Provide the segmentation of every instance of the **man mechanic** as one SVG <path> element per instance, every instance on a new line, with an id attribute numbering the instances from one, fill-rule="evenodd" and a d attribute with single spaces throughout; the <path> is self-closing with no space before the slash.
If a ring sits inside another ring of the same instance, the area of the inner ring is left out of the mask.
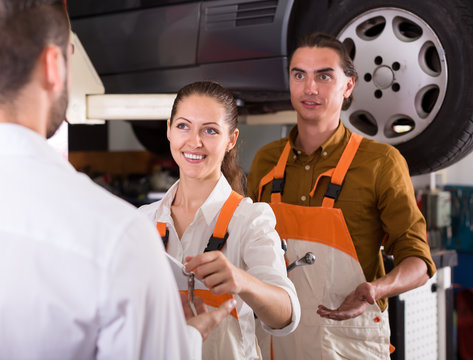
<path id="1" fill-rule="evenodd" d="M 343 45 L 335 37 L 315 32 L 302 39 L 289 61 L 289 80 L 292 105 L 297 114 L 297 123 L 287 137 L 264 146 L 256 153 L 247 181 L 248 195 L 255 201 L 264 201 L 270 203 L 276 215 L 278 232 L 283 240 L 287 240 L 287 258 L 292 261 L 310 251 L 316 255 L 315 264 L 294 269 L 289 275 L 296 287 L 302 310 L 301 323 L 294 333 L 283 338 L 272 338 L 274 359 L 390 359 L 389 326 L 387 312 L 387 298 L 417 287 L 425 283 L 436 271 L 426 239 L 425 221 L 417 206 L 407 165 L 404 158 L 394 147 L 363 138 L 347 129 L 340 121 L 341 107 L 349 105 L 357 76 L 353 63 Z M 382 245 L 386 254 L 394 256 L 395 268 L 386 275 L 381 251 Z"/>
<path id="2" fill-rule="evenodd" d="M 153 225 L 130 205 L 106 192 L 84 175 L 80 175 L 47 144 L 45 138 L 52 136 L 64 119 L 68 100 L 69 61 L 71 56 L 70 27 L 63 0 L 0 0 L 0 246 L 0 287 L 2 291 L 0 298 L 0 359 L 200 359 L 203 338 L 232 310 L 234 304 L 231 300 L 212 313 L 202 313 L 186 322 L 176 284 L 164 254 L 163 246 Z"/>

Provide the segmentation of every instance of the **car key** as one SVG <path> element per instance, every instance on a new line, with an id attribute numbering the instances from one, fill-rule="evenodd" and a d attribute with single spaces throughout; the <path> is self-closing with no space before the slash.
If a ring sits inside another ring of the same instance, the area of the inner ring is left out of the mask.
<path id="1" fill-rule="evenodd" d="M 188 274 L 188 303 L 195 317 L 196 315 L 197 317 L 197 312 L 194 303 L 194 292 L 195 278 L 195 274 L 191 272 L 192 273 Z"/>

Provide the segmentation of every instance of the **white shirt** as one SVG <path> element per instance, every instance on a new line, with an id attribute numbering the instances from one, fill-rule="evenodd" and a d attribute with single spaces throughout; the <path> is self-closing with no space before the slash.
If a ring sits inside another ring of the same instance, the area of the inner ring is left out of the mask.
<path id="1" fill-rule="evenodd" d="M 265 330 L 275 335 L 281 336 L 286 335 L 296 329 L 300 319 L 300 307 L 294 286 L 287 276 L 280 239 L 275 229 L 276 220 L 273 211 L 267 203 L 253 203 L 250 198 L 244 198 L 237 208 L 228 226 L 229 236 L 222 251 L 231 263 L 266 283 L 280 287 L 288 293 L 292 304 L 292 322 L 283 329 L 272 329 L 263 324 Z M 176 193 L 179 181 L 175 183 L 168 191 L 162 200 L 149 205 L 142 206 L 139 210 L 146 214 L 154 222 L 165 222 L 169 231 L 168 253 L 183 263 L 186 256 L 194 256 L 203 252 L 207 245 L 216 223 L 219 212 L 232 190 L 223 174 L 214 189 L 204 203 L 198 210 L 192 222 L 186 229 L 180 241 L 174 226 L 170 208 Z M 255 327 L 253 311 L 239 296 L 235 296 L 240 325 L 242 331 L 245 354 L 245 359 L 252 359 L 257 358 L 255 343 Z"/>
<path id="2" fill-rule="evenodd" d="M 200 357 L 202 339 L 196 329 L 186 326 L 176 285 L 164 255 L 162 243 L 151 223 L 130 206 L 94 184 L 84 175 L 80 175 L 65 161 L 35 132 L 15 124 L 0 124 L 0 359 L 189 359 L 193 355 Z"/>

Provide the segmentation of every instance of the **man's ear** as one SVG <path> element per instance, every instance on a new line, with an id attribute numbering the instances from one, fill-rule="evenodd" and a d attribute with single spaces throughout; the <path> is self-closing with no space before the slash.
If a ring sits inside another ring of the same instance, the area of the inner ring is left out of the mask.
<path id="1" fill-rule="evenodd" d="M 344 97 L 347 98 L 352 94 L 355 84 L 355 78 L 351 76 L 347 82 L 346 88 L 344 93 Z"/>
<path id="2" fill-rule="evenodd" d="M 44 81 L 44 85 L 50 90 L 54 92 L 61 92 L 65 84 L 65 79 L 67 75 L 67 65 L 61 50 L 58 46 L 52 45 L 48 45 L 43 51 L 41 58 L 42 72 Z"/>

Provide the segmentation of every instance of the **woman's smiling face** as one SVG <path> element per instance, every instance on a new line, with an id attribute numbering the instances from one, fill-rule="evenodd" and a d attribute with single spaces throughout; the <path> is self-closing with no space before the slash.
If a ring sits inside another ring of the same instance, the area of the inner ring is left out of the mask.
<path id="1" fill-rule="evenodd" d="M 218 101 L 208 96 L 195 94 L 183 98 L 179 104 L 172 122 L 168 121 L 168 128 L 167 133 L 170 143 L 171 154 L 179 167 L 181 178 L 186 177 L 203 180 L 208 179 L 214 179 L 218 180 L 221 174 L 221 165 L 226 152 L 235 146 L 238 135 L 237 128 L 233 134 L 229 134 L 229 126 L 225 119 L 225 109 Z"/>

